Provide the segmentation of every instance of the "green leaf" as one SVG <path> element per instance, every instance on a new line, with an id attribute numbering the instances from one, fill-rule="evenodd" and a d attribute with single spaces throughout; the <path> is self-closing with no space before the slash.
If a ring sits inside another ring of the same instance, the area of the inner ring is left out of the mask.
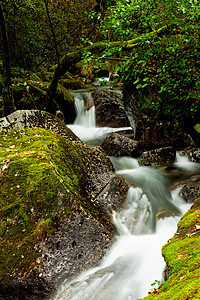
<path id="1" fill-rule="evenodd" d="M 140 80 L 140 78 L 137 78 L 133 84 L 137 84 Z"/>

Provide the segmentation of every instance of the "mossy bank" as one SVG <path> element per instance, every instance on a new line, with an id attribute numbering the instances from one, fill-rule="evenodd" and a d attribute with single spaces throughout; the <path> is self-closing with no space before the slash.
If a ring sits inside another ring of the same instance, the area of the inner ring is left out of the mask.
<path id="1" fill-rule="evenodd" d="M 106 154 L 99 149 L 91 149 L 80 141 L 66 128 L 70 139 L 64 138 L 54 132 L 40 128 L 27 128 L 25 129 L 16 129 L 0 132 L 0 244 L 1 248 L 0 261 L 0 295 L 8 292 L 9 284 L 5 285 L 5 281 L 20 278 L 25 278 L 36 273 L 41 279 L 51 283 L 57 282 L 65 277 L 71 276 L 98 263 L 106 251 L 115 233 L 115 229 L 111 222 L 111 213 L 97 200 L 98 186 L 94 186 L 96 190 L 92 194 L 92 185 L 88 183 L 89 176 L 94 173 L 99 164 L 106 175 L 106 185 L 114 176 L 112 166 Z M 115 182 L 115 191 L 119 190 L 120 185 L 122 189 L 122 179 L 119 184 Z M 29 290 L 29 299 L 40 299 L 31 295 Z M 128 187 L 125 182 L 124 199 Z"/>
<path id="2" fill-rule="evenodd" d="M 148 296 L 144 298 L 145 300 L 156 299 L 184 300 L 195 299 L 200 299 L 200 280 L 199 282 L 200 274 L 200 205 L 200 198 L 195 201 L 195 202 L 191 208 L 183 217 L 178 224 L 178 230 L 174 236 L 167 244 L 163 246 L 162 251 L 164 258 L 165 258 L 170 275 L 168 279 L 157 289 L 154 289 L 153 293 Z"/>

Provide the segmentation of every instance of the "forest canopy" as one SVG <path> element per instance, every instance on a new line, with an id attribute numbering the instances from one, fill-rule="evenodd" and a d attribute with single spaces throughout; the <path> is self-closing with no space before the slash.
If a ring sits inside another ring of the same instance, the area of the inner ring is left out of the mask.
<path id="1" fill-rule="evenodd" d="M 107 62 L 112 70 L 118 75 L 115 84 L 122 83 L 126 91 L 136 99 L 136 105 L 141 114 L 151 118 L 170 121 L 175 120 L 182 125 L 186 124 L 192 128 L 198 121 L 200 111 L 199 98 L 199 71 L 200 57 L 199 31 L 200 8 L 197 0 L 182 0 L 178 1 L 172 0 L 159 1 L 147 0 L 124 0 L 118 1 L 104 0 L 94 1 L 72 0 L 68 1 L 36 0 L 32 1 L 18 0 L 10 1 L 0 1 L 6 25 L 12 73 L 12 78 L 27 76 L 28 72 L 35 72 L 43 80 L 56 80 L 55 90 L 58 82 L 65 72 L 73 72 L 75 64 L 81 59 L 90 65 L 90 71 L 94 72 Z M 78 53 L 80 54 L 71 64 L 66 63 L 67 59 Z M 3 48 L 1 48 L 1 57 L 3 58 Z M 12 81 L 12 88 L 17 84 Z M 49 98 L 54 97 L 54 91 Z M 130 101 L 125 96 L 124 101 Z M 45 72 L 50 76 L 43 76 Z M 6 75 L 1 71 L 3 78 Z M 1 69 L 6 69 L 4 64 Z M 1 41 L 3 35 L 1 29 Z"/>

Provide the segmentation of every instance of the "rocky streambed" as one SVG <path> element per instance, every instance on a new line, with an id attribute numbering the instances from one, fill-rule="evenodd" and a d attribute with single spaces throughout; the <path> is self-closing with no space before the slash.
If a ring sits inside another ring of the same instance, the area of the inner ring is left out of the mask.
<path id="1" fill-rule="evenodd" d="M 116 229 L 112 221 L 112 211 L 121 209 L 125 200 L 130 185 L 128 181 L 116 173 L 110 160 L 105 152 L 114 141 L 124 139 L 122 134 L 118 140 L 115 135 L 104 147 L 105 151 L 100 147 L 90 148 L 76 137 L 60 120 L 48 113 L 37 111 L 20 111 L 0 120 L 0 215 L 1 219 L 0 228 L 0 241 L 1 247 L 0 262 L 0 299 L 50 299 L 59 285 L 64 279 L 73 277 L 79 273 L 98 264 L 115 239 Z M 163 254 L 167 264 L 166 275 L 166 281 L 150 295 L 146 299 L 199 299 L 199 267 L 200 203 L 198 198 L 192 207 L 179 222 L 177 233 L 163 248 Z M 176 152 L 172 147 L 162 148 L 142 154 L 140 145 L 131 141 L 129 156 L 135 155 L 133 150 L 137 147 L 137 157 L 142 165 L 152 165 L 160 168 L 164 164 L 173 179 L 174 188 L 179 185 L 184 198 L 193 200 L 199 197 L 199 177 L 189 172 L 182 174 L 168 165 L 174 164 Z M 185 148 L 185 153 L 195 162 L 199 163 L 199 148 Z M 127 146 L 128 141 L 126 136 L 125 142 Z M 121 151 L 118 146 L 117 154 Z"/>

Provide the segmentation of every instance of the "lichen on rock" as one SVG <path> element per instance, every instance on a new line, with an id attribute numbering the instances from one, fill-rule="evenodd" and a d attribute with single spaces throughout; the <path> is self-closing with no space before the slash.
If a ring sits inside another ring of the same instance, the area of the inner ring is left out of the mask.
<path id="1" fill-rule="evenodd" d="M 79 140 L 68 128 L 61 130 L 63 137 L 55 132 L 41 128 L 27 128 L 21 129 L 5 129 L 0 132 L 0 240 L 0 296 L 11 297 L 18 297 L 19 292 L 27 293 L 30 299 L 45 299 L 45 295 L 54 290 L 55 286 L 62 280 L 78 273 L 97 264 L 106 252 L 116 232 L 115 228 L 111 221 L 111 212 L 112 198 L 115 207 L 125 200 L 127 190 L 129 186 L 125 180 L 116 178 L 115 183 L 115 190 L 111 196 L 105 193 L 106 186 L 111 185 L 115 176 L 112 165 L 107 155 L 100 149 L 90 148 Z M 36 291 L 40 285 L 44 287 L 43 296 L 39 295 Z M 116 198 L 122 188 L 123 192 L 118 202 Z M 91 179 L 91 174 L 96 174 L 96 179 Z M 94 181 L 101 177 L 100 184 Z M 34 287 L 30 288 L 32 282 L 36 282 Z M 104 200 L 110 196 L 108 203 Z M 15 285 L 16 289 L 10 287 Z"/>

